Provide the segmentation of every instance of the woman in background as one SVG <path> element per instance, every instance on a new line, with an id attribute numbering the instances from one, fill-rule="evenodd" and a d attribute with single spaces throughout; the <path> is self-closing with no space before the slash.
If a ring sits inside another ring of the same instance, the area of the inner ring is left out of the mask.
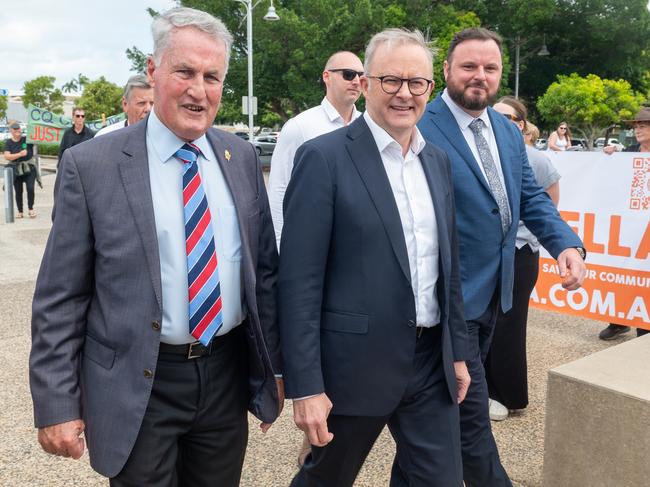
<path id="1" fill-rule="evenodd" d="M 556 130 L 549 136 L 548 143 L 548 149 L 558 152 L 565 151 L 571 146 L 571 133 L 567 123 L 565 122 L 561 122 Z"/>
<path id="2" fill-rule="evenodd" d="M 526 346 L 526 334 L 529 300 L 538 276 L 540 243 L 520 220 L 517 233 L 514 269 L 513 306 L 507 313 L 499 312 L 495 326 L 492 343 L 485 365 L 490 401 L 490 417 L 493 421 L 506 419 L 510 410 L 522 410 L 528 406 L 528 392 Z M 559 182 L 560 176 L 547 156 L 530 145 L 526 145 L 526 151 L 537 182 L 549 195 L 556 207 L 559 199 Z M 531 125 L 527 120 L 527 109 L 519 100 L 508 96 L 500 99 L 493 108 L 504 115 L 515 124 L 525 137 L 534 142 L 538 135 L 528 133 Z"/>

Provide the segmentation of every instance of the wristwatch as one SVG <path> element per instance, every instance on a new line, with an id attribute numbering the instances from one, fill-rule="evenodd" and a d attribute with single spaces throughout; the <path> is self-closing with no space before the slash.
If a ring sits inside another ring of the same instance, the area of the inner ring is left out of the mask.
<path id="1" fill-rule="evenodd" d="M 583 261 L 586 260 L 586 250 L 582 247 L 573 247 L 576 249 L 583 260 Z"/>

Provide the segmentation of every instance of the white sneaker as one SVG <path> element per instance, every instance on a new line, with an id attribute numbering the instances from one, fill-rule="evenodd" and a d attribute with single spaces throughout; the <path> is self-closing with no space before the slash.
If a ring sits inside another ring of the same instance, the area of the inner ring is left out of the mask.
<path id="1" fill-rule="evenodd" d="M 502 404 L 495 400 L 489 399 L 489 416 L 492 421 L 501 421 L 507 418 L 509 413 L 507 408 Z"/>

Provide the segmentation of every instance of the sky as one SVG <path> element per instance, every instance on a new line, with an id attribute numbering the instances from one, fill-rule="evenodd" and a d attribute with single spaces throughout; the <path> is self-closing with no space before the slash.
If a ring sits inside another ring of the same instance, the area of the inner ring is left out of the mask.
<path id="1" fill-rule="evenodd" d="M 145 8 L 150 7 L 158 11 L 163 11 L 175 6 L 176 2 L 172 0 L 112 0 L 101 2 L 93 0 L 22 0 L 3 6 L 0 10 L 0 22 L 2 37 L 0 44 L 0 57 L 3 61 L 0 71 L 0 88 L 9 89 L 11 95 L 21 93 L 24 82 L 42 75 L 56 76 L 55 87 L 60 87 L 80 73 L 93 80 L 102 76 L 122 87 L 133 73 L 129 71 L 131 64 L 124 53 L 126 49 L 135 45 L 147 54 L 153 50 L 150 30 L 151 18 Z"/>

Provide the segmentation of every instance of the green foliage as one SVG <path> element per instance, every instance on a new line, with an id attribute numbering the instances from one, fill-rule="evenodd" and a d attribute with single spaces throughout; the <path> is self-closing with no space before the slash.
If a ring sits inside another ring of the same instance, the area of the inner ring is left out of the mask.
<path id="1" fill-rule="evenodd" d="M 558 76 L 558 80 L 550 85 L 547 91 L 538 101 L 537 108 L 544 118 L 553 125 L 558 125 L 562 120 L 568 122 L 571 127 L 572 131 L 581 133 L 588 141 L 590 148 L 594 139 L 602 134 L 607 127 L 624 119 L 631 119 L 639 108 L 644 97 L 632 89 L 630 83 L 624 80 L 616 80 L 602 79 L 598 76 L 593 74 L 582 77 L 573 72 L 570 76 Z"/>
<path id="2" fill-rule="evenodd" d="M 8 97 L 6 96 L 0 96 L 0 119 L 4 119 L 6 117 L 6 113 L 8 106 Z"/>
<path id="3" fill-rule="evenodd" d="M 79 73 L 77 77 L 72 79 L 66 83 L 62 87 L 62 91 L 67 93 L 76 92 L 82 92 L 85 85 L 89 83 L 90 79 L 83 74 Z"/>
<path id="4" fill-rule="evenodd" d="M 24 94 L 21 101 L 26 109 L 31 104 L 48 110 L 58 114 L 62 114 L 64 97 L 60 89 L 54 87 L 55 77 L 49 76 L 40 76 L 32 80 L 24 82 L 23 89 Z"/>
<path id="5" fill-rule="evenodd" d="M 121 100 L 122 98 L 122 88 L 107 80 L 102 76 L 97 80 L 87 83 L 84 89 L 83 93 L 77 104 L 84 109 L 88 120 L 100 119 L 104 115 L 108 117 L 122 112 Z"/>
<path id="6" fill-rule="evenodd" d="M 147 69 L 147 55 L 135 46 L 126 49 L 126 55 L 128 59 L 131 63 L 130 71 L 134 72 L 138 74 L 145 74 Z"/>

